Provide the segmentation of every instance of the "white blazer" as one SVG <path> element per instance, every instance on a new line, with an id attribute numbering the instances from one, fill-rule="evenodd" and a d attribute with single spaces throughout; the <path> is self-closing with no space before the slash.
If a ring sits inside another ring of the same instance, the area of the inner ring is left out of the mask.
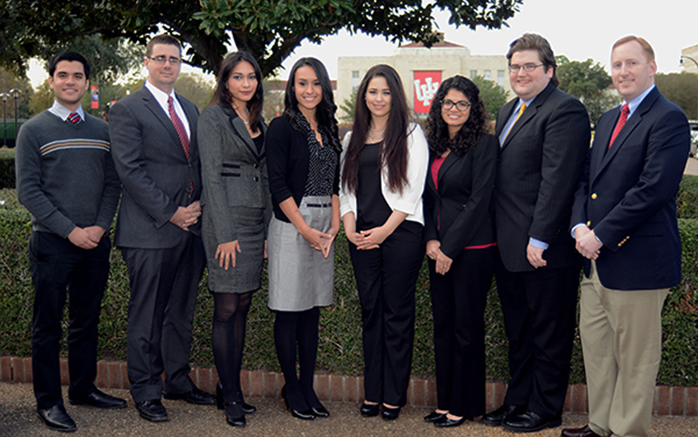
<path id="1" fill-rule="evenodd" d="M 407 146 L 408 150 L 408 156 L 407 175 L 408 183 L 404 186 L 402 194 L 390 191 L 388 181 L 388 170 L 386 166 L 381 169 L 381 192 L 390 208 L 408 214 L 406 220 L 414 221 L 424 225 L 422 199 L 429 162 L 429 150 L 425 136 L 420 126 L 415 123 L 410 123 Z M 356 195 L 345 190 L 340 182 L 339 194 L 340 204 L 340 213 L 342 217 L 346 214 L 352 212 L 357 216 L 357 202 Z M 341 157 L 340 171 L 343 171 L 345 156 L 352 132 L 350 131 L 345 135 Z"/>

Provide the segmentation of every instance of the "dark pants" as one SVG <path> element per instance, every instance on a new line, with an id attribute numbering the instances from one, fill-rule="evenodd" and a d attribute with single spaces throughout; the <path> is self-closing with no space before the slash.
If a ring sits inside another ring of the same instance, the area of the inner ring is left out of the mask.
<path id="1" fill-rule="evenodd" d="M 576 321 L 576 308 L 581 266 L 554 268 L 544 268 L 528 272 L 510 272 L 502 265 L 501 258 L 497 257 L 496 277 L 509 345 L 509 365 L 511 377 L 504 403 L 510 405 L 523 405 L 545 418 L 550 418 L 561 414 L 568 386 L 570 365 Z"/>
<path id="2" fill-rule="evenodd" d="M 184 393 L 195 387 L 189 376 L 190 369 L 189 364 L 193 316 L 198 287 L 205 263 L 205 257 L 201 238 L 189 233 L 184 242 L 172 248 L 158 249 L 123 248 L 122 252 L 128 268 L 131 290 L 128 312 L 127 347 L 127 366 L 131 394 L 135 402 L 160 399 L 163 389 L 161 374 L 165 372 L 165 393 Z"/>
<path id="3" fill-rule="evenodd" d="M 362 311 L 364 360 L 365 364 L 364 374 L 365 400 L 372 402 L 383 402 L 390 405 L 403 406 L 406 402 L 406 392 L 409 382 L 413 349 L 416 281 L 424 257 L 424 245 L 422 241 L 422 226 L 414 222 L 404 222 L 377 249 L 360 251 L 350 242 L 350 250 Z"/>
<path id="4" fill-rule="evenodd" d="M 82 249 L 74 245 L 70 241 L 50 232 L 32 232 L 29 244 L 29 261 L 35 292 L 32 328 L 32 363 L 34 388 L 38 408 L 47 409 L 62 402 L 59 356 L 59 343 L 61 335 L 61 321 L 67 293 L 69 297 L 69 319 L 68 340 L 70 392 L 78 395 L 89 394 L 95 389 L 93 382 L 96 376 L 96 355 L 100 306 L 108 276 L 110 243 L 106 235 L 93 250 Z"/>
<path id="5" fill-rule="evenodd" d="M 488 293 L 494 271 L 496 247 L 481 249 L 463 250 L 455 259 L 446 275 L 435 273 L 435 261 L 429 260 L 432 305 L 434 322 L 434 337 L 438 409 L 447 411 L 456 416 L 476 417 L 485 413 L 485 336 L 484 315 Z"/>

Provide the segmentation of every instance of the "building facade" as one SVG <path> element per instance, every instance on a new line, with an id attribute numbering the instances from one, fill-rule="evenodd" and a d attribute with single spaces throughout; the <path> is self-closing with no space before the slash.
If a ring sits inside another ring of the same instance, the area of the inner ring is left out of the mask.
<path id="1" fill-rule="evenodd" d="M 698 74 L 698 44 L 682 49 L 681 56 L 682 56 L 681 61 L 683 71 L 691 73 Z"/>
<path id="2" fill-rule="evenodd" d="M 387 64 L 393 66 L 401 76 L 410 105 L 420 117 L 425 116 L 428 112 L 433 98 L 442 80 L 457 74 L 470 78 L 481 76 L 500 85 L 512 96 L 513 94 L 509 82 L 506 57 L 502 55 L 472 55 L 467 47 L 443 41 L 427 48 L 417 42 L 400 47 L 390 56 L 346 56 L 338 58 L 338 71 L 336 101 L 339 106 L 355 92 L 368 69 L 377 64 Z"/>

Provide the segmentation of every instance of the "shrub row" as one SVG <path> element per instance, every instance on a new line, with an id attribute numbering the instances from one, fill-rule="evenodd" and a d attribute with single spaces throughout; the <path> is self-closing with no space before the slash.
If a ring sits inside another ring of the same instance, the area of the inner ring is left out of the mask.
<path id="1" fill-rule="evenodd" d="M 685 176 L 679 198 L 680 228 L 684 246 L 682 283 L 672 290 L 665 305 L 663 314 L 664 336 L 663 360 L 660 368 L 659 383 L 675 386 L 698 386 L 698 362 L 695 358 L 698 333 L 698 217 L 696 210 L 698 177 Z M 33 297 L 26 247 L 30 231 L 29 215 L 16 201 L 14 190 L 2 189 L 0 199 L 5 200 L 5 206 L 0 208 L 0 314 L 0 355 L 31 356 L 30 331 Z M 320 344 L 317 365 L 321 371 L 346 375 L 361 375 L 363 370 L 359 303 L 346 240 L 341 234 L 337 239 L 335 262 L 335 300 L 333 305 L 321 311 Z M 103 302 L 100 326 L 99 349 L 101 356 L 108 359 L 125 359 L 127 311 L 129 291 L 127 269 L 118 249 L 113 249 L 111 255 L 111 275 Z M 261 291 L 255 293 L 249 315 L 244 367 L 255 370 L 279 371 L 273 340 L 273 314 L 266 306 L 266 272 Z M 413 370 L 414 377 L 431 377 L 434 373 L 431 306 L 425 262 L 419 276 L 416 299 L 417 307 Z M 486 339 L 488 379 L 494 381 L 508 380 L 507 357 L 507 344 L 495 283 L 491 287 L 485 318 L 487 326 Z M 207 289 L 205 275 L 200 285 L 195 316 L 191 358 L 194 365 L 205 366 L 214 365 L 210 344 L 213 300 Z M 572 362 L 571 383 L 585 382 L 579 338 L 577 334 Z M 64 334 L 67 329 L 67 317 L 64 317 Z M 61 343 L 65 354 L 65 333 Z"/>

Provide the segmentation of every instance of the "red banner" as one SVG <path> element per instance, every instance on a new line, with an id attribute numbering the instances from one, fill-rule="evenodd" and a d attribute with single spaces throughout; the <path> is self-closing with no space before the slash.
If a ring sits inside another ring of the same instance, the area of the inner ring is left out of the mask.
<path id="1" fill-rule="evenodd" d="M 96 85 L 92 85 L 91 88 L 91 108 L 94 109 L 98 109 L 99 107 L 99 87 Z"/>
<path id="2" fill-rule="evenodd" d="M 414 71 L 414 108 L 416 113 L 428 113 L 430 109 L 432 101 L 441 83 L 441 71 Z"/>

